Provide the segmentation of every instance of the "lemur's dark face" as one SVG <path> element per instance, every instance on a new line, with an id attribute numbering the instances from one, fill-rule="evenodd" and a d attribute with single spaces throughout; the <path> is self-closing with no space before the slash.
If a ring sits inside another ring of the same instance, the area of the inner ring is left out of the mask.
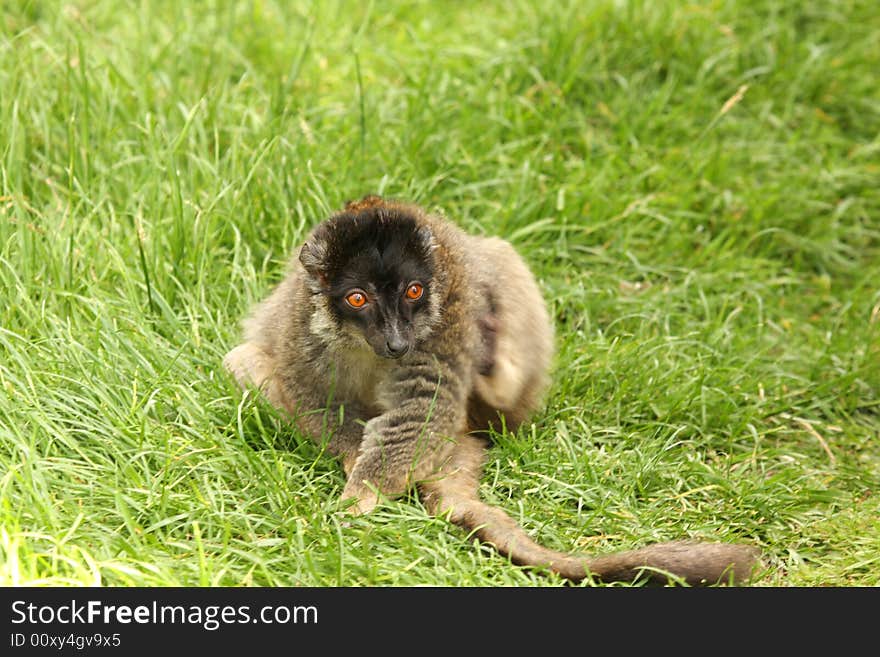
<path id="1" fill-rule="evenodd" d="M 357 211 L 338 214 L 321 225 L 300 252 L 300 260 L 314 283 L 313 290 L 326 299 L 324 325 L 329 318 L 337 334 L 365 341 L 379 357 L 392 359 L 402 357 L 429 333 L 436 319 L 436 300 L 432 298 L 434 267 L 432 233 L 403 210 L 385 207 L 372 207 Z"/>

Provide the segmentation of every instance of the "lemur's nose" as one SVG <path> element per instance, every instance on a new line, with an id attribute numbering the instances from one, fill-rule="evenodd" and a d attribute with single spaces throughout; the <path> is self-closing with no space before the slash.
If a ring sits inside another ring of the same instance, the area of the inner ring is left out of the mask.
<path id="1" fill-rule="evenodd" d="M 399 336 L 395 336 L 386 340 L 386 349 L 390 358 L 398 358 L 404 355 L 409 350 L 409 345 L 407 341 Z"/>

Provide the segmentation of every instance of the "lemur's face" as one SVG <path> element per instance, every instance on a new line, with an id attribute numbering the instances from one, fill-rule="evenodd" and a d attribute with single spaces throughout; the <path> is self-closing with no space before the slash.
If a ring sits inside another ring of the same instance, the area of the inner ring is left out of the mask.
<path id="1" fill-rule="evenodd" d="M 336 343 L 342 334 L 355 342 L 366 342 L 378 356 L 391 359 L 403 357 L 430 333 L 438 314 L 433 281 L 434 271 L 433 242 L 430 230 L 419 225 L 415 218 L 400 210 L 384 207 L 373 207 L 337 215 L 320 226 L 300 252 L 300 260 L 313 281 L 312 290 L 324 300 L 324 321 L 317 324 L 318 331 L 328 330 L 327 320 L 338 334 L 327 338 Z"/>

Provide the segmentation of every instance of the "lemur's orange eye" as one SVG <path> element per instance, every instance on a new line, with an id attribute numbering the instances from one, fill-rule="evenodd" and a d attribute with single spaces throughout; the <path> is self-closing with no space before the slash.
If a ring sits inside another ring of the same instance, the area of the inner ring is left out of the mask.
<path id="1" fill-rule="evenodd" d="M 359 309 L 365 306 L 367 302 L 366 294 L 360 290 L 352 290 L 346 295 L 345 300 L 350 307 L 357 309 Z"/>
<path id="2" fill-rule="evenodd" d="M 412 301 L 416 301 L 422 297 L 424 290 L 422 285 L 418 282 L 414 282 L 409 285 L 407 289 L 405 294 L 406 298 Z"/>

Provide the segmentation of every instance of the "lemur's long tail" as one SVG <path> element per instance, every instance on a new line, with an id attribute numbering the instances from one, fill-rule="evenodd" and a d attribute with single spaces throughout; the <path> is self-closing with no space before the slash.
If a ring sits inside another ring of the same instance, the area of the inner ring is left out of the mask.
<path id="1" fill-rule="evenodd" d="M 746 545 L 681 541 L 655 544 L 636 550 L 591 557 L 569 554 L 549 549 L 538 544 L 502 509 L 488 505 L 478 498 L 479 482 L 485 451 L 485 443 L 479 438 L 464 435 L 459 441 L 449 462 L 437 477 L 420 484 L 423 500 L 431 513 L 437 515 L 449 512 L 450 520 L 471 532 L 482 541 L 491 544 L 502 554 L 518 565 L 542 567 L 573 581 L 583 580 L 588 574 L 602 581 L 634 581 L 642 577 L 661 583 L 669 582 L 669 573 L 692 585 L 723 583 L 740 584 L 749 578 L 758 560 L 759 550 Z"/>

